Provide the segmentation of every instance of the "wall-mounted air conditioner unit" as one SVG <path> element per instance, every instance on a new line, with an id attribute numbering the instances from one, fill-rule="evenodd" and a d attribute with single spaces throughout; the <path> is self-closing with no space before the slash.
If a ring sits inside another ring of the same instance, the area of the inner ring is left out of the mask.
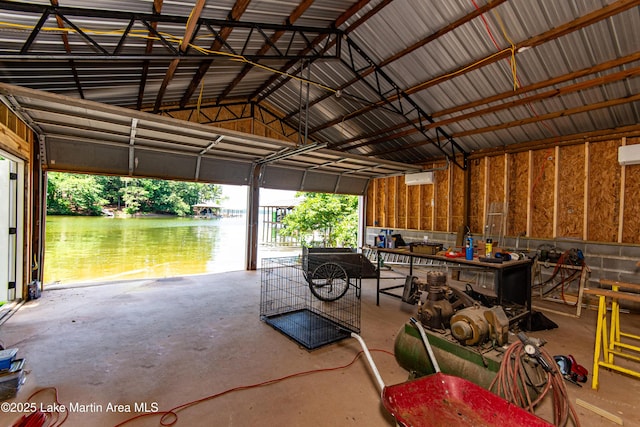
<path id="1" fill-rule="evenodd" d="M 630 145 L 620 146 L 618 152 L 618 162 L 622 165 L 629 165 L 640 164 L 640 144 L 636 144 L 634 145 Z"/>
<path id="2" fill-rule="evenodd" d="M 433 172 L 422 172 L 420 173 L 409 174 L 405 175 L 405 185 L 409 185 L 433 184 L 434 180 L 433 179 Z"/>

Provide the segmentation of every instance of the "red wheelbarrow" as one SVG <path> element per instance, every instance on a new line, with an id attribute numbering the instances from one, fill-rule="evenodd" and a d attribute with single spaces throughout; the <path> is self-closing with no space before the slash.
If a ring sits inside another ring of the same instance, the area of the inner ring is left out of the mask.
<path id="1" fill-rule="evenodd" d="M 412 427 L 427 426 L 433 427 L 440 426 L 446 427 L 459 426 L 497 426 L 506 427 L 539 426 L 550 427 L 549 423 L 468 380 L 441 372 L 423 328 L 419 323 L 412 319 L 412 323 L 418 328 L 436 373 L 425 377 L 392 386 L 385 386 L 368 349 L 363 339 L 355 333 L 351 334 L 361 345 L 381 391 L 382 404 L 393 416 L 400 426 Z"/>

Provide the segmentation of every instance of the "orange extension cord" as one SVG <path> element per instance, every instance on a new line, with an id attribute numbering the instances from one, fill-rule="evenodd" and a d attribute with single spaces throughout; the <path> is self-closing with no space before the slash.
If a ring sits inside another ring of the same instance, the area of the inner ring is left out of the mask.
<path id="1" fill-rule="evenodd" d="M 164 427 L 176 425 L 178 418 L 178 413 L 181 411 L 204 402 L 209 401 L 234 392 L 271 385 L 286 380 L 302 376 L 345 369 L 351 367 L 360 357 L 364 353 L 360 350 L 349 363 L 340 366 L 306 371 L 296 373 L 254 384 L 235 387 L 206 397 L 185 403 L 165 411 L 141 414 L 128 419 L 114 426 L 119 427 L 138 419 L 154 416 L 160 416 L 160 425 Z M 39 410 L 22 417 L 11 426 L 14 427 L 59 427 L 65 422 L 68 416 L 68 411 L 63 414 L 56 412 L 44 412 Z M 49 387 L 34 392 L 27 400 L 28 403 L 39 393 L 49 390 L 53 390 L 55 395 L 55 403 L 59 406 L 63 405 L 58 400 L 58 390 L 54 387 Z M 370 349 L 371 352 L 379 352 L 394 356 L 390 351 L 378 349 Z"/>
<path id="2" fill-rule="evenodd" d="M 23 415 L 20 419 L 13 424 L 12 427 L 59 427 L 68 419 L 68 412 L 60 413 L 62 412 L 48 412 L 40 410 L 37 410 L 26 415 Z M 54 387 L 48 387 L 36 391 L 28 397 L 27 402 L 31 403 L 33 398 L 40 393 L 47 391 L 53 391 L 55 405 L 52 406 L 61 407 L 62 405 L 58 399 L 58 390 Z"/>

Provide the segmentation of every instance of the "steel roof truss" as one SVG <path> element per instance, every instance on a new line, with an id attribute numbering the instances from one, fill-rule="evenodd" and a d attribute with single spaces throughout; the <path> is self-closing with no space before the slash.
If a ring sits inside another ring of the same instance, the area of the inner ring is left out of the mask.
<path id="1" fill-rule="evenodd" d="M 350 37 L 345 36 L 349 49 L 347 50 L 350 56 L 350 61 L 341 61 L 350 68 L 353 73 L 360 77 L 360 80 L 378 95 L 381 99 L 372 109 L 388 104 L 400 115 L 406 120 L 408 125 L 412 126 L 418 130 L 426 139 L 432 143 L 452 162 L 462 169 L 466 169 L 468 153 L 445 131 L 441 127 L 436 127 L 436 140 L 432 138 L 422 124 L 424 120 L 434 124 L 433 118 L 419 107 L 412 98 L 403 91 Z M 386 93 L 394 92 L 398 95 L 393 100 L 389 100 L 382 91 L 381 79 L 393 88 Z M 403 100 L 411 105 L 412 109 L 411 112 L 415 111 L 418 115 L 419 119 L 417 123 L 409 118 L 408 113 L 404 111 Z M 376 85 L 371 84 L 367 79 L 360 74 L 362 70 L 368 70 L 372 68 L 375 76 Z M 366 61 L 368 65 L 360 69 L 356 69 L 353 54 L 354 51 L 358 53 L 362 59 Z M 461 153 L 463 156 L 462 164 L 458 161 L 456 153 Z M 441 143 L 441 136 L 445 140 Z"/>
<path id="2" fill-rule="evenodd" d="M 202 53 L 189 52 L 188 46 L 182 53 L 153 27 L 156 23 L 187 24 L 188 17 L 100 10 L 32 4 L 0 0 L 0 10 L 6 10 L 41 14 L 40 19 L 29 35 L 22 47 L 19 55 L 2 55 L 3 60 L 48 59 L 108 59 L 156 58 L 161 59 L 174 58 L 205 57 Z M 252 36 L 257 32 L 270 47 L 268 53 L 248 54 L 244 57 L 249 60 L 270 59 L 286 59 L 315 58 L 334 59 L 340 57 L 340 49 L 338 48 L 332 53 L 310 49 L 311 54 L 305 55 L 290 52 L 296 37 L 300 37 L 309 49 L 313 46 L 309 39 L 324 35 L 339 47 L 343 31 L 333 28 L 271 24 L 242 21 L 232 21 L 199 17 L 192 39 L 195 38 L 202 27 L 207 28 L 215 38 L 219 42 L 234 55 L 238 53 L 214 28 L 243 28 L 249 30 L 240 53 L 244 56 Z M 101 55 L 83 54 L 49 54 L 44 52 L 34 53 L 28 52 L 42 28 L 52 13 L 58 16 L 82 38 L 94 47 Z M 127 26 L 112 54 L 78 26 L 71 21 L 75 18 L 102 18 L 117 21 L 127 21 Z M 152 36 L 158 39 L 171 53 L 170 55 L 119 55 L 133 26 L 138 21 L 143 24 Z M 275 33 L 290 34 L 289 45 L 284 53 L 271 39 Z"/>
<path id="3" fill-rule="evenodd" d="M 226 47 L 231 54 L 237 55 L 237 52 L 227 43 L 226 39 L 220 36 L 220 32 L 214 29 L 210 22 L 205 22 L 205 26 L 210 30 L 214 37 L 216 41 L 217 41 L 222 45 Z"/>
<path id="4" fill-rule="evenodd" d="M 158 38 L 163 45 L 172 52 L 175 56 L 180 56 L 180 52 L 159 33 L 149 21 L 145 19 L 141 19 L 141 23 L 148 29 L 149 33 Z"/>
<path id="5" fill-rule="evenodd" d="M 38 22 L 34 27 L 32 31 L 20 50 L 20 53 L 23 54 L 27 52 L 31 46 L 43 26 L 46 22 L 50 14 L 49 10 L 46 10 L 41 16 Z"/>

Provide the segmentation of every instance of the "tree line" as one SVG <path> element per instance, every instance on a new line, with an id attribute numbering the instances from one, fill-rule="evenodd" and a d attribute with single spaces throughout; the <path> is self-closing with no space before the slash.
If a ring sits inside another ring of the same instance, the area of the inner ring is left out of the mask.
<path id="1" fill-rule="evenodd" d="M 295 236 L 306 246 L 337 247 L 355 247 L 357 243 L 358 209 L 358 196 L 317 193 L 297 193 L 296 197 L 303 198 L 302 202 L 290 213 L 285 216 L 282 220 L 284 227 L 280 232 L 284 235 Z"/>
<path id="2" fill-rule="evenodd" d="M 70 215 L 102 215 L 105 208 L 121 210 L 128 214 L 149 213 L 171 214 L 180 216 L 191 215 L 192 205 L 208 201 L 219 202 L 222 194 L 222 188 L 218 185 L 212 184 L 125 177 L 48 172 L 47 214 Z"/>
<path id="3" fill-rule="evenodd" d="M 102 215 L 105 209 L 120 210 L 128 214 L 147 213 L 169 214 L 181 216 L 192 215 L 192 205 L 210 201 L 218 204 L 222 199 L 222 187 L 214 184 L 197 183 L 151 179 L 48 172 L 47 214 L 56 215 Z M 358 198 L 353 196 L 319 193 L 297 193 L 296 198 L 302 198 L 301 203 L 281 221 L 285 227 L 279 231 L 285 235 L 296 236 L 305 246 L 342 246 L 355 247 L 357 238 L 358 208 Z"/>

